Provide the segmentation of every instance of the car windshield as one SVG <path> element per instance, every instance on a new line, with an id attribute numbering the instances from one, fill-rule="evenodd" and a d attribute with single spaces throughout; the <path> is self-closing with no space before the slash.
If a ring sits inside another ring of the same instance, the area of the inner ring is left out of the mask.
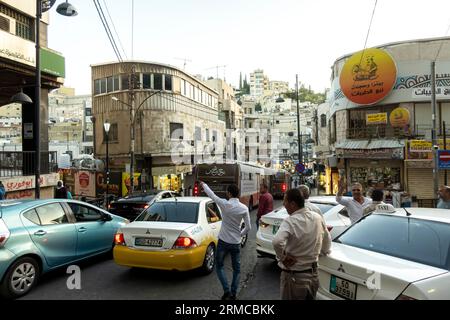
<path id="1" fill-rule="evenodd" d="M 323 214 L 328 211 L 334 207 L 335 206 L 331 204 L 327 204 L 311 202 L 312 203 L 319 207 L 320 211 L 321 209 L 322 214 Z"/>
<path id="2" fill-rule="evenodd" d="M 392 216 L 376 214 L 372 214 L 364 218 L 354 225 L 334 241 L 340 243 L 408 260 L 448 270 L 450 270 L 450 224 L 439 222 L 406 217 Z"/>
<path id="3" fill-rule="evenodd" d="M 157 202 L 152 205 L 138 216 L 135 221 L 149 221 L 172 222 L 193 223 L 197 223 L 198 219 L 198 203 L 184 202 L 177 201 L 175 202 Z"/>

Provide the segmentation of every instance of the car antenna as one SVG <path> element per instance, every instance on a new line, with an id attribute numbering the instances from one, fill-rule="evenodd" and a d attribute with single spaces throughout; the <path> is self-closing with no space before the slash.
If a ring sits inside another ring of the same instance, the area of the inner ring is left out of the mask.
<path id="1" fill-rule="evenodd" d="M 406 210 L 408 209 L 404 208 L 403 209 L 405 210 L 408 217 L 411 216 L 411 213 Z"/>

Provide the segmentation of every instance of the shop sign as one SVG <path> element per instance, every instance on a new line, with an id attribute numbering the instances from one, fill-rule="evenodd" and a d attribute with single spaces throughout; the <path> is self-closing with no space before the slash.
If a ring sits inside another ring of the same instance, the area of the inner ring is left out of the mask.
<path id="1" fill-rule="evenodd" d="M 407 142 L 407 159 L 414 160 L 432 160 L 433 158 L 432 142 L 431 141 L 423 140 L 411 140 Z M 438 141 L 439 145 L 439 149 L 444 149 L 444 146 L 443 139 L 439 139 Z"/>
<path id="2" fill-rule="evenodd" d="M 356 53 L 348 59 L 343 68 L 339 80 L 342 91 L 348 100 L 357 104 L 364 105 L 370 105 L 382 100 L 390 93 L 397 79 L 397 69 L 394 60 L 386 51 L 380 49 L 370 48 Z"/>
<path id="3" fill-rule="evenodd" d="M 31 189 L 35 188 L 35 176 L 24 176 L 26 177 L 12 178 L 4 179 L 3 183 L 7 192 L 17 191 Z M 58 178 L 57 172 L 52 174 L 40 175 L 40 187 L 47 187 L 56 186 Z"/>
<path id="4" fill-rule="evenodd" d="M 356 159 L 404 159 L 404 148 L 382 148 L 380 149 L 336 149 L 336 153 L 337 157 L 341 158 Z"/>
<path id="5" fill-rule="evenodd" d="M 410 140 L 409 143 L 409 151 L 412 152 L 432 152 L 432 144 L 430 141 L 420 140 Z"/>
<path id="6" fill-rule="evenodd" d="M 95 197 L 95 174 L 94 172 L 86 171 L 79 171 L 75 173 L 75 194 L 77 195 L 91 197 Z"/>
<path id="7" fill-rule="evenodd" d="M 410 120 L 410 114 L 409 110 L 403 107 L 398 107 L 391 112 L 390 117 L 390 123 L 392 127 L 399 128 L 403 128 L 407 126 L 409 124 Z"/>
<path id="8" fill-rule="evenodd" d="M 425 87 L 427 88 L 418 88 L 413 90 L 412 97 L 415 98 L 431 98 L 432 94 L 432 91 L 430 87 Z M 449 99 L 450 97 L 450 87 L 437 87 L 436 90 L 436 98 Z"/>
<path id="9" fill-rule="evenodd" d="M 121 196 L 122 173 L 123 172 L 110 172 L 109 177 L 108 194 L 111 194 L 117 197 Z M 103 172 L 100 172 L 96 173 L 96 192 L 97 196 L 103 196 L 106 192 L 106 174 Z"/>
<path id="10" fill-rule="evenodd" d="M 366 117 L 366 122 L 368 125 L 383 124 L 387 124 L 387 113 L 375 113 L 371 114 L 367 114 Z"/>

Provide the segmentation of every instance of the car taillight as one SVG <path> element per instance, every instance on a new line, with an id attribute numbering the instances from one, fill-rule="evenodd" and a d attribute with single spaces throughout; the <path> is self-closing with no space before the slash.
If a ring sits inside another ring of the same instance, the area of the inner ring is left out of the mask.
<path id="1" fill-rule="evenodd" d="M 399 295 L 401 296 L 398 296 L 396 300 L 418 300 L 416 299 L 411 297 L 403 294 Z"/>
<path id="2" fill-rule="evenodd" d="M 174 246 L 172 247 L 175 249 L 183 249 L 192 248 L 197 246 L 196 242 L 191 238 L 187 237 L 179 237 L 175 242 Z"/>
<path id="3" fill-rule="evenodd" d="M 8 239 L 10 235 L 10 232 L 5 223 L 0 218 L 0 246 L 3 246 L 6 242 Z"/>
<path id="4" fill-rule="evenodd" d="M 199 196 L 199 187 L 197 183 L 194 184 L 193 192 L 193 196 Z"/>
<path id="5" fill-rule="evenodd" d="M 327 225 L 327 228 L 329 232 L 333 229 L 333 226 Z"/>
<path id="6" fill-rule="evenodd" d="M 286 183 L 283 183 L 282 186 L 282 191 L 285 192 L 286 192 L 287 187 Z"/>
<path id="7" fill-rule="evenodd" d="M 115 244 L 118 245 L 125 245 L 124 237 L 123 233 L 116 233 L 115 238 Z"/>

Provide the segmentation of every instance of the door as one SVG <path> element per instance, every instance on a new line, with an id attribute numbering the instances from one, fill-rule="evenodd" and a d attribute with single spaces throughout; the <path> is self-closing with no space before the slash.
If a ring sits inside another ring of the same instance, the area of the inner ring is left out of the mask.
<path id="1" fill-rule="evenodd" d="M 77 244 L 76 253 L 78 258 L 82 258 L 111 249 L 113 244 L 115 230 L 113 230 L 111 222 L 107 221 L 104 221 L 105 214 L 98 210 L 92 207 L 76 203 L 69 202 L 68 204 L 73 214 L 76 221 L 75 226 L 77 234 Z"/>
<path id="2" fill-rule="evenodd" d="M 45 259 L 50 268 L 68 263 L 76 259 L 76 251 L 77 237 L 75 225 L 70 223 L 67 215 L 60 203 L 53 203 L 38 207 L 28 211 L 23 214 L 23 222 L 33 242 L 45 258 Z"/>
<path id="3" fill-rule="evenodd" d="M 210 232 L 213 238 L 217 241 L 221 226 L 222 222 L 221 213 L 219 208 L 215 202 L 208 202 L 206 205 L 206 213 L 207 221 L 211 231 Z"/>

